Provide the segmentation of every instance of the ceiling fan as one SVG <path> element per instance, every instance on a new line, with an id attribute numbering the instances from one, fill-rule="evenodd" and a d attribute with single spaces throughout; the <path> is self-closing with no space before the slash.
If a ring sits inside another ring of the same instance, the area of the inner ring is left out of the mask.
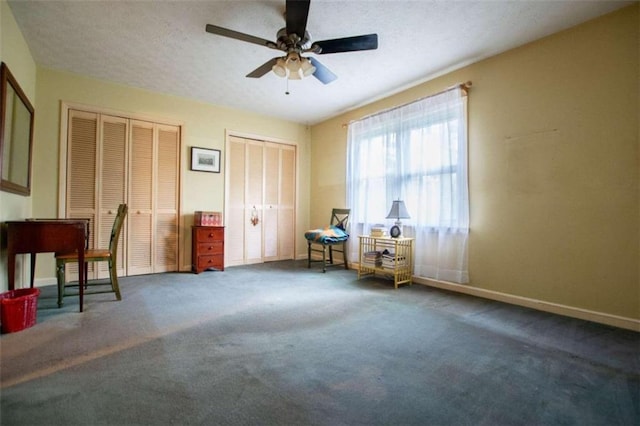
<path id="1" fill-rule="evenodd" d="M 309 34 L 306 29 L 310 0 L 286 0 L 286 27 L 279 30 L 275 42 L 214 25 L 206 24 L 206 32 L 264 46 L 285 52 L 285 56 L 275 57 L 245 76 L 258 79 L 270 71 L 281 77 L 296 80 L 312 75 L 325 85 L 335 80 L 337 76 L 313 57 L 302 57 L 305 53 L 326 54 L 377 49 L 378 45 L 377 34 L 371 34 L 319 41 L 312 42 Z"/>

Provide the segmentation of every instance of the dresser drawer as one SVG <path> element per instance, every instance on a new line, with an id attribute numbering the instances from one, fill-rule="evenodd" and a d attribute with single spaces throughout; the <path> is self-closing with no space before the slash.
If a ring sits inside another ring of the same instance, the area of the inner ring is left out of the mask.
<path id="1" fill-rule="evenodd" d="M 219 228 L 204 227 L 196 229 L 196 240 L 198 243 L 218 241 L 223 241 L 224 235 L 224 228 Z"/>
<path id="2" fill-rule="evenodd" d="M 223 257 L 222 253 L 217 255 L 199 255 L 197 258 L 197 270 L 203 270 L 209 268 L 214 268 L 224 270 L 223 261 Z"/>
<path id="3" fill-rule="evenodd" d="M 222 241 L 214 241 L 212 242 L 202 243 L 200 242 L 198 243 L 197 252 L 198 255 L 205 255 L 224 254 L 224 246 Z"/>
<path id="4" fill-rule="evenodd" d="M 199 273 L 207 269 L 214 268 L 224 272 L 224 227 L 218 226 L 192 226 L 192 269 L 194 273 Z"/>

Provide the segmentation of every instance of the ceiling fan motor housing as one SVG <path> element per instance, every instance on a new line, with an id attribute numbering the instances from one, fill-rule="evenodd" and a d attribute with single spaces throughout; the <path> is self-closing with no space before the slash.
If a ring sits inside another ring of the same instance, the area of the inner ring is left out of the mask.
<path id="1" fill-rule="evenodd" d="M 295 33 L 288 34 L 286 28 L 283 28 L 278 31 L 277 36 L 277 48 L 286 52 L 295 51 L 299 53 L 304 50 L 307 50 L 311 45 L 310 41 L 311 39 L 310 34 L 305 30 L 304 38 L 300 39 L 299 35 Z"/>

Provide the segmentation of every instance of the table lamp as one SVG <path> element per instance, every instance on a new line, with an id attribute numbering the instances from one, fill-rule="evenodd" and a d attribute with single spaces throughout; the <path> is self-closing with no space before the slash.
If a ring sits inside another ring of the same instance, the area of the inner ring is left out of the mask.
<path id="1" fill-rule="evenodd" d="M 410 218 L 410 216 L 403 201 L 401 200 L 394 200 L 389 213 L 386 218 L 389 219 L 396 219 L 395 225 L 390 229 L 390 235 L 394 238 L 400 237 L 402 233 L 401 228 L 401 223 L 400 219 Z"/>

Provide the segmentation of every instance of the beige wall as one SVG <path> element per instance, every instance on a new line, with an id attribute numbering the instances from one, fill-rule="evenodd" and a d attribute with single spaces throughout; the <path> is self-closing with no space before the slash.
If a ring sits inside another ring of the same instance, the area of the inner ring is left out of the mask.
<path id="1" fill-rule="evenodd" d="M 37 111 L 36 88 L 36 65 L 26 43 L 9 7 L 5 1 L 0 1 L 0 60 L 5 62 L 34 107 Z M 0 191 L 0 223 L 10 220 L 18 220 L 31 216 L 32 207 L 31 203 L 33 197 L 27 197 Z M 2 249 L 0 257 L 0 291 L 7 290 L 6 255 L 6 250 Z M 16 279 L 23 281 L 26 271 L 20 255 L 19 255 Z M 4 247 L 4 241 L 0 235 L 0 247 Z"/>
<path id="2" fill-rule="evenodd" d="M 328 219 L 330 207 L 345 205 L 345 180 L 346 122 L 383 109 L 402 104 L 469 80 L 473 82 L 469 100 L 469 168 L 471 219 L 469 266 L 471 281 L 467 288 L 486 290 L 485 294 L 503 294 L 589 311 L 638 320 L 640 315 L 639 243 L 639 59 L 639 20 L 637 4 L 607 16 L 469 66 L 312 127 L 311 226 L 323 225 Z"/>

